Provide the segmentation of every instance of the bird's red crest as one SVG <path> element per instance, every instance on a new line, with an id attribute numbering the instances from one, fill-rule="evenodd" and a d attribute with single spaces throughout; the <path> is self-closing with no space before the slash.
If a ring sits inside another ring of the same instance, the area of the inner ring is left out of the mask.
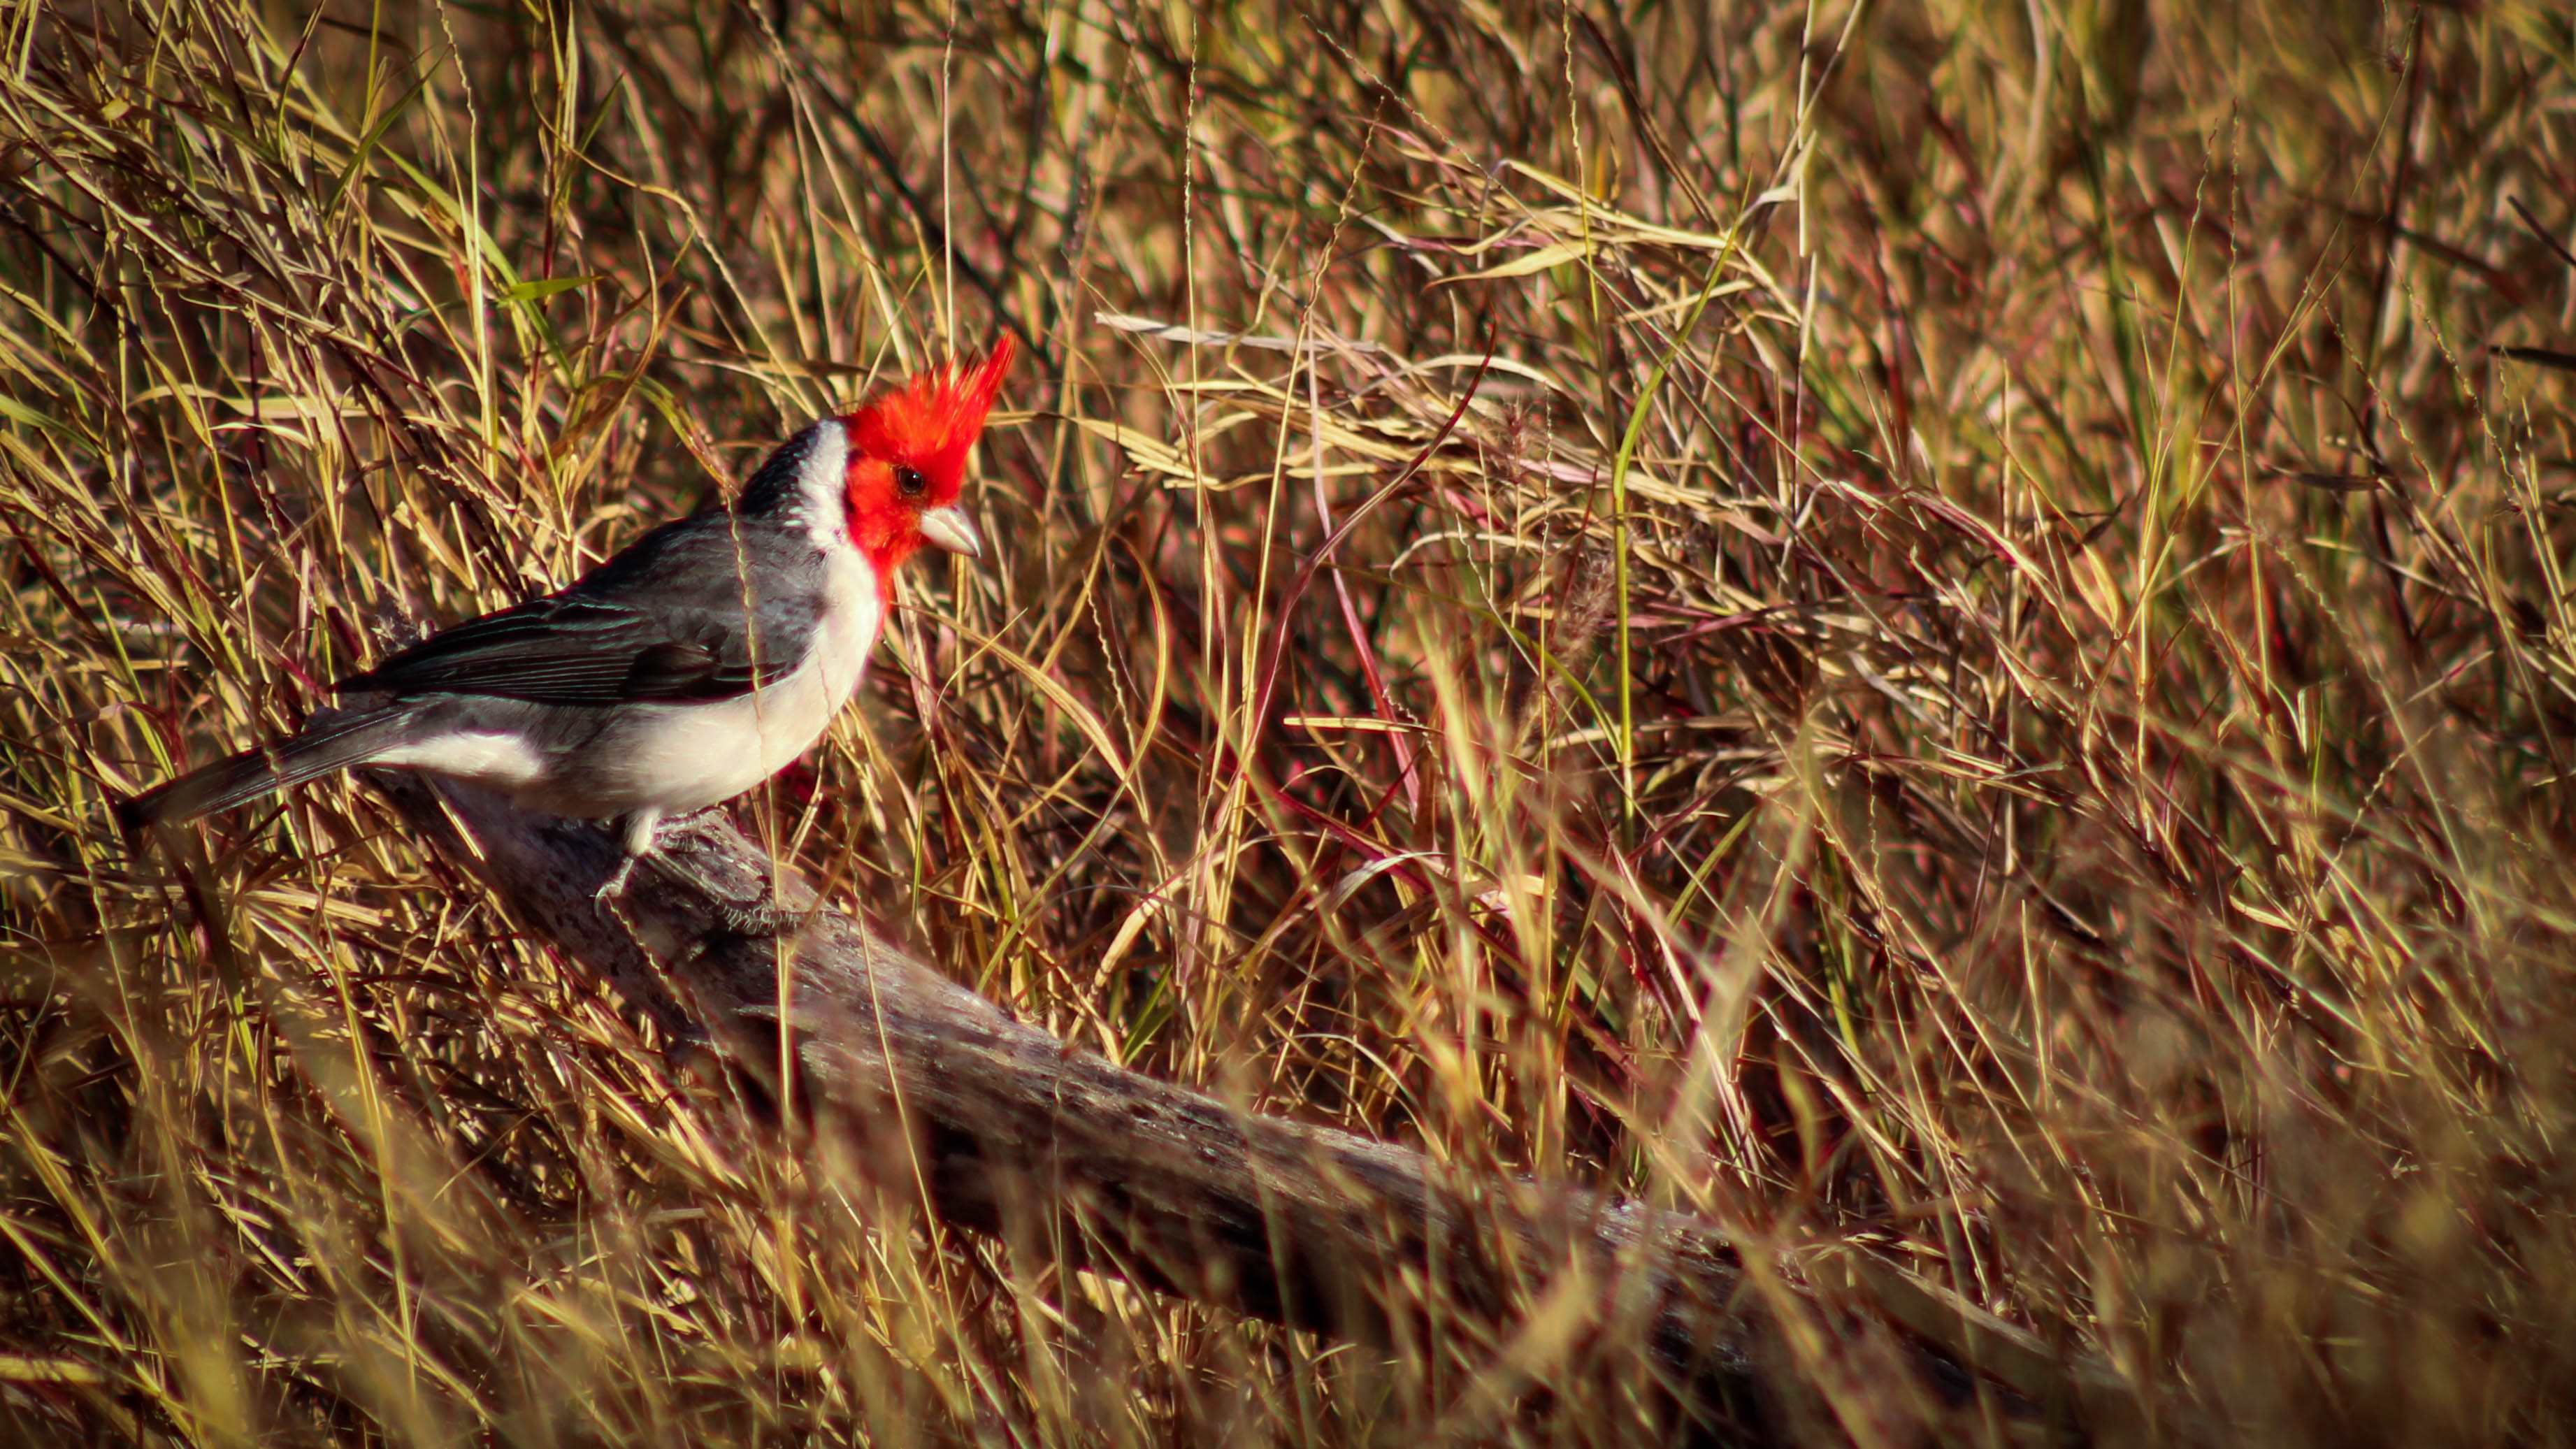
<path id="1" fill-rule="evenodd" d="M 969 368 L 951 364 L 928 368 L 848 417 L 853 454 L 919 469 L 927 477 L 932 504 L 950 503 L 962 482 L 965 460 L 982 429 L 1016 349 L 1014 338 L 1005 332 L 982 362 Z"/>
<path id="2" fill-rule="evenodd" d="M 949 364 L 927 369 L 843 419 L 850 445 L 844 495 L 848 535 L 873 564 L 882 596 L 891 601 L 894 570 L 926 542 L 925 525 L 937 528 L 942 547 L 975 551 L 975 529 L 955 507 L 962 489 L 967 459 L 986 422 L 1001 381 L 1015 354 L 1014 340 L 1005 333 L 987 357 L 971 367 Z"/>

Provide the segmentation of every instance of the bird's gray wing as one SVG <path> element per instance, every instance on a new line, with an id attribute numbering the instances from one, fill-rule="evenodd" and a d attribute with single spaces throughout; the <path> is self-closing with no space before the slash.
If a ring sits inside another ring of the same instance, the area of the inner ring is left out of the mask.
<path id="1" fill-rule="evenodd" d="M 715 701 L 740 696 L 791 671 L 811 647 L 821 611 L 823 556 L 809 541 L 710 510 L 660 528 L 573 585 L 555 594 L 454 626 L 335 686 L 342 691 L 378 691 L 401 696 L 441 693 L 489 696 L 549 704 L 598 706 L 629 702 Z"/>

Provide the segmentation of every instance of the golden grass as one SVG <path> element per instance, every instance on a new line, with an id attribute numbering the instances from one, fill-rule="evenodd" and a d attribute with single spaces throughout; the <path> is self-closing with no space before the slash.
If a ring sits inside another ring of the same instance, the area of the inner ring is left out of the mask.
<path id="1" fill-rule="evenodd" d="M 993 556 L 916 572 L 866 698 L 812 763 L 744 806 L 785 855 L 888 918 L 960 979 L 1121 1062 L 1489 1167 L 1582 1180 L 1704 1212 L 1739 1230 L 1758 1274 L 1805 1276 L 1865 1245 L 2109 1368 L 2165 1439 L 2562 1444 L 2576 1402 L 2576 1231 L 2571 1231 L 2571 754 L 2576 754 L 2567 378 L 2489 346 L 2569 347 L 2576 32 L 2549 6 L 2410 11 L 2109 0 L 1851 5 L 957 5 L 273 6 L 155 3 L 0 7 L 0 963 L 0 1422 L 41 1443 L 1632 1442 L 1657 1410 L 1642 1373 L 1579 1321 L 1498 1347 L 1463 1334 L 1390 1362 L 872 1218 L 721 1098 L 674 1081 L 655 1042 L 341 783 L 212 823 L 186 860 L 127 851 L 108 798 L 294 722 L 399 619 L 454 620 L 555 584 L 734 476 L 804 419 L 1006 325 L 1032 343 L 973 495 Z M 1928 1405 L 1862 1352 L 1794 1334 L 1779 1368 L 1810 1434 L 1879 1444 L 2012 1438 L 1987 1406 Z"/>

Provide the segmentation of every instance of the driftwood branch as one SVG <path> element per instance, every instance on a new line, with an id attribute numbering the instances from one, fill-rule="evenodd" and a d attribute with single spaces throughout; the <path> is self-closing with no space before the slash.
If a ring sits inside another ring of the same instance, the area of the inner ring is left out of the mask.
<path id="1" fill-rule="evenodd" d="M 1626 1322 L 1699 1411 L 1780 1430 L 1778 1299 L 1797 1290 L 1772 1277 L 1758 1295 L 1719 1229 L 1703 1221 L 1565 1188 L 1456 1174 L 1405 1148 L 1256 1112 L 1129 1071 L 1023 1023 L 827 906 L 790 870 L 773 880 L 768 857 L 717 811 L 664 828 L 664 845 L 615 912 L 593 902 L 617 860 L 607 836 L 587 826 L 530 814 L 480 792 L 383 772 L 373 782 L 441 851 L 491 885 L 524 923 L 609 980 L 631 1004 L 680 1039 L 712 1039 L 738 1062 L 779 1064 L 781 979 L 787 980 L 796 1092 L 825 1132 L 919 1184 L 938 1218 L 1154 1288 L 1342 1339 L 1397 1345 L 1421 1327 L 1396 1294 L 1436 1285 L 1442 1313 L 1505 1328 L 1515 1308 L 1570 1291 L 1589 1294 L 1598 1321 Z M 1874 1299 L 1895 1295 L 1892 1319 L 1920 1391 L 1959 1402 L 1980 1380 L 2018 1410 L 2064 1419 L 2077 1407 L 2069 1376 L 2035 1340 L 1883 1265 L 1852 1265 L 1843 1279 Z M 781 906 L 775 931 L 745 918 Z M 1804 1312 L 1811 1329 L 1833 1315 Z"/>

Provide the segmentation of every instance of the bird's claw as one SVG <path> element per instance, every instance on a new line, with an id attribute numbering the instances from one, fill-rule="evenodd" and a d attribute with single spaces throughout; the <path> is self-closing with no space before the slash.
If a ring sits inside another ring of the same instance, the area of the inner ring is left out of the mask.
<path id="1" fill-rule="evenodd" d="M 729 935 L 753 938 L 792 936 L 804 924 L 806 913 L 784 910 L 766 901 L 742 904 L 729 900 L 722 889 L 676 856 L 657 852 L 652 857 L 653 866 L 668 879 L 695 892 L 719 929 Z M 629 857 L 628 868 L 637 857 Z"/>
<path id="2" fill-rule="evenodd" d="M 755 938 L 770 938 L 795 935 L 807 918 L 806 913 L 790 911 L 765 903 L 739 905 L 728 902 L 710 901 L 709 905 L 718 925 L 730 935 Z"/>
<path id="3" fill-rule="evenodd" d="M 622 857 L 619 865 L 594 892 L 593 901 L 595 909 L 607 911 L 615 899 L 622 895 L 638 858 L 630 853 Z"/>

